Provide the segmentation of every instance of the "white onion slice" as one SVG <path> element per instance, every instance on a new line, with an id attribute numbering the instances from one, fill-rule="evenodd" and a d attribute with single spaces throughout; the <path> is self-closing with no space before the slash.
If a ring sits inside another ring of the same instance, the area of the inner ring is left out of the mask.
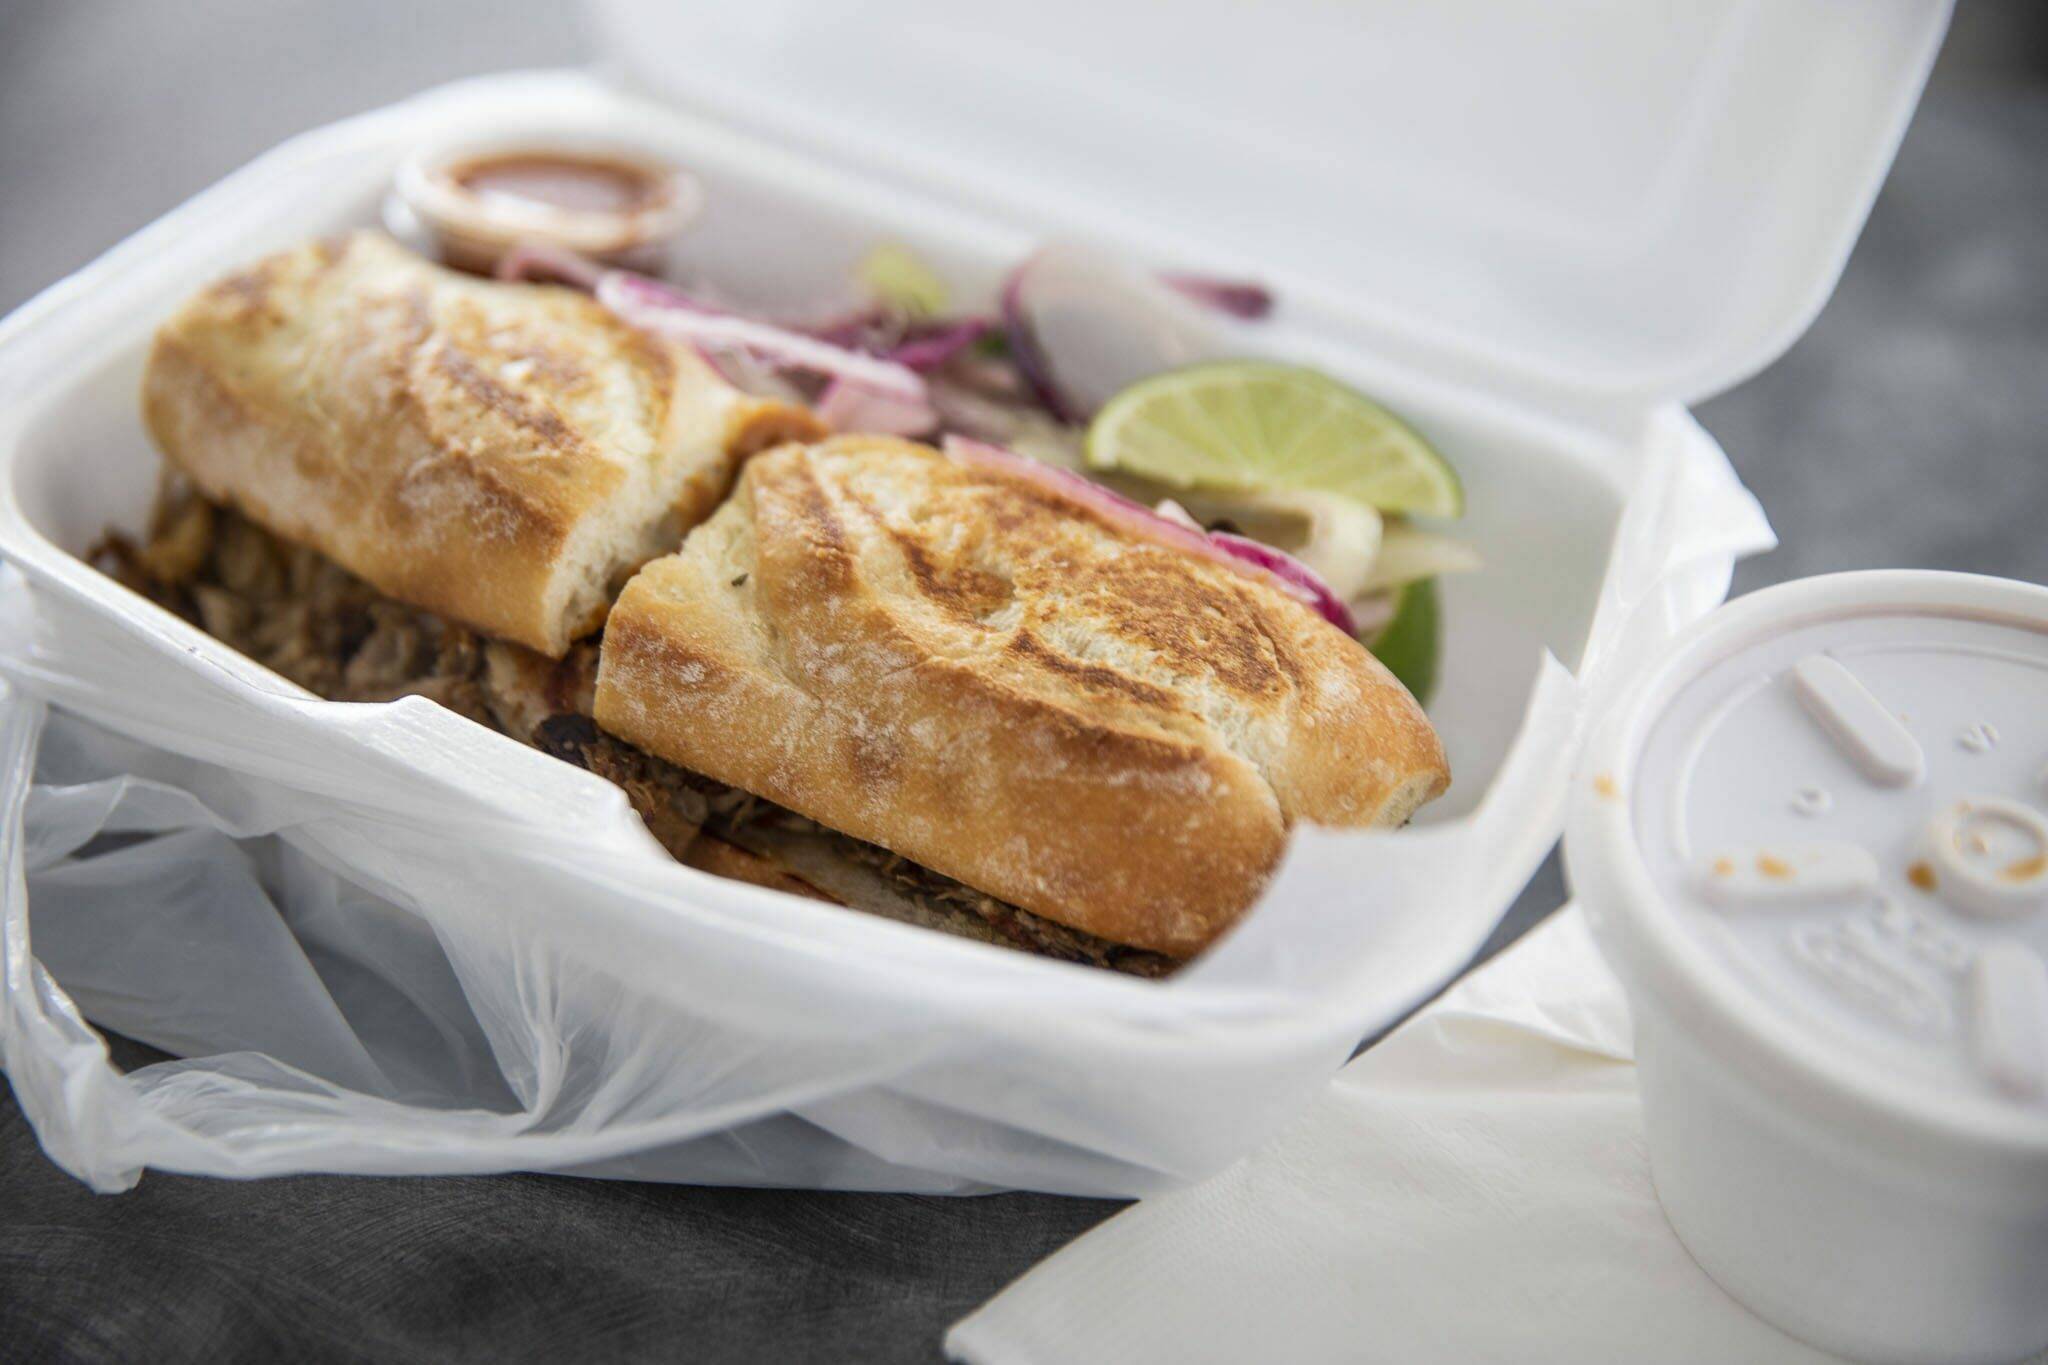
<path id="1" fill-rule="evenodd" d="M 1209 533 L 1181 504 L 1169 497 L 1159 501 L 1153 508 L 1155 514 L 1184 528 L 1205 536 Z"/>
<path id="2" fill-rule="evenodd" d="M 1082 421 L 1129 384 L 1161 372 L 1203 360 L 1220 358 L 1228 349 L 1211 312 L 1150 275 L 1098 250 L 1056 243 L 1038 250 L 1014 271 L 1004 287 L 1000 304 L 1014 360 L 1052 414 L 1065 420 Z"/>
<path id="3" fill-rule="evenodd" d="M 1259 542 L 1285 550 L 1315 573 L 1340 600 L 1351 600 L 1367 589 L 1383 538 L 1383 518 L 1374 508 L 1344 495 L 1310 490 L 1277 490 L 1258 492 L 1188 490 L 1178 494 L 1194 515 L 1207 523 L 1227 522 Z"/>
<path id="4" fill-rule="evenodd" d="M 1398 521 L 1387 526 L 1371 572 L 1361 590 L 1366 593 L 1397 587 L 1410 582 L 1451 573 L 1472 572 L 1483 567 L 1483 559 L 1471 546 L 1455 538 Z"/>

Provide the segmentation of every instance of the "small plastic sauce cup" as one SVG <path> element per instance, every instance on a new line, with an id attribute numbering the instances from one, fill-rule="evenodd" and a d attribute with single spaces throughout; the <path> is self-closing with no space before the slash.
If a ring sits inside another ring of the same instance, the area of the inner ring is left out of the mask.
<path id="1" fill-rule="evenodd" d="M 385 210 L 386 226 L 400 239 L 456 268 L 489 274 L 514 246 L 534 245 L 570 251 L 603 263 L 655 273 L 664 269 L 670 249 L 698 216 L 703 202 L 700 184 L 682 169 L 649 153 L 619 146 L 522 139 L 495 143 L 468 143 L 424 148 L 401 163 Z"/>

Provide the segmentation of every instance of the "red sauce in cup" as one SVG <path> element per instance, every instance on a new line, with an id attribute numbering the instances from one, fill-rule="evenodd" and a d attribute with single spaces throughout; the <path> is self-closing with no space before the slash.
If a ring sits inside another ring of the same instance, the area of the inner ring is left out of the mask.
<path id="1" fill-rule="evenodd" d="M 517 143 L 455 149 L 422 148 L 400 165 L 385 217 L 395 236 L 457 268 L 489 275 L 504 255 L 519 245 L 542 245 L 575 252 L 600 262 L 659 273 L 671 245 L 693 223 L 702 201 L 702 187 L 694 177 L 656 154 L 623 149 Z"/>
<path id="2" fill-rule="evenodd" d="M 606 159 L 539 153 L 514 153 L 457 164 L 444 172 L 456 185 L 484 199 L 507 198 L 542 204 L 582 213 L 632 214 L 654 205 L 666 189 L 644 168 Z"/>

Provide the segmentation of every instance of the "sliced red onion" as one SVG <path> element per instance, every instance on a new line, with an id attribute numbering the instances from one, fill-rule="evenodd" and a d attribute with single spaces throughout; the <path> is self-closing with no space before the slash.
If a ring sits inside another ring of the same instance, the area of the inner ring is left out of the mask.
<path id="1" fill-rule="evenodd" d="M 844 378 L 834 378 L 815 404 L 814 411 L 818 418 L 836 431 L 913 437 L 927 435 L 939 425 L 939 415 L 928 402 L 910 400 L 896 394 L 879 392 Z"/>
<path id="2" fill-rule="evenodd" d="M 1265 286 L 1249 281 L 1232 281 L 1191 274 L 1164 273 L 1159 276 L 1162 283 L 1195 301 L 1242 320 L 1262 320 L 1270 315 L 1275 305 L 1274 295 Z"/>
<path id="3" fill-rule="evenodd" d="M 1282 551 L 1249 538 L 1225 532 L 1210 532 L 1208 539 L 1227 552 L 1299 591 L 1291 592 L 1348 635 L 1357 635 L 1357 624 L 1350 609 L 1307 565 Z"/>
<path id="4" fill-rule="evenodd" d="M 622 316 L 630 312 L 645 314 L 668 312 L 714 317 L 737 317 L 669 282 L 627 271 L 607 270 L 601 274 L 594 288 L 598 300 Z"/>
<path id="5" fill-rule="evenodd" d="M 887 358 L 921 373 L 939 368 L 981 339 L 994 325 L 993 319 L 985 317 L 968 317 L 902 343 L 885 354 Z"/>
<path id="6" fill-rule="evenodd" d="M 1034 460 L 989 443 L 949 434 L 942 445 L 947 457 L 966 467 L 1016 478 L 1081 506 L 1137 536 L 1196 555 L 1268 584 L 1311 608 L 1347 634 L 1356 634 L 1350 611 L 1311 570 L 1283 552 L 1239 536 L 1193 530 L 1075 472 Z"/>
<path id="7" fill-rule="evenodd" d="M 865 343 L 880 329 L 888 326 L 892 318 L 886 310 L 870 305 L 864 305 L 856 309 L 826 316 L 818 321 L 783 320 L 778 324 L 827 343 L 857 350 L 871 349 Z"/>
<path id="8" fill-rule="evenodd" d="M 604 268 L 588 258 L 567 249 L 540 243 L 525 242 L 517 244 L 499 260 L 494 273 L 498 280 L 510 282 L 548 282 L 561 283 L 586 291 L 594 291 L 605 272 Z"/>
<path id="9" fill-rule="evenodd" d="M 1225 558 L 1201 533 L 1186 530 L 1140 504 L 1076 472 L 1024 456 L 1000 446 L 949 433 L 941 446 L 947 457 L 969 468 L 1014 477 L 1094 512 L 1113 523 L 1160 542 L 1217 560 Z"/>
<path id="10" fill-rule="evenodd" d="M 704 347 L 737 347 L 786 365 L 849 381 L 872 391 L 915 403 L 927 402 L 926 384 L 915 371 L 899 363 L 858 353 L 778 326 L 711 310 L 687 294 L 666 284 L 626 272 L 610 271 L 597 280 L 596 299 L 626 321 L 645 330 Z"/>
<path id="11" fill-rule="evenodd" d="M 711 371 L 732 386 L 744 390 L 749 388 L 737 364 L 732 363 L 736 356 L 735 352 L 721 352 L 701 346 L 692 346 L 692 349 Z"/>
<path id="12" fill-rule="evenodd" d="M 1028 321 L 1021 292 L 1024 281 L 1035 260 L 1035 255 L 1014 268 L 1004 282 L 999 299 L 1000 313 L 1011 359 L 1038 401 L 1058 420 L 1071 423 L 1077 420 L 1077 414 L 1066 401 L 1054 380 L 1051 368 Z"/>

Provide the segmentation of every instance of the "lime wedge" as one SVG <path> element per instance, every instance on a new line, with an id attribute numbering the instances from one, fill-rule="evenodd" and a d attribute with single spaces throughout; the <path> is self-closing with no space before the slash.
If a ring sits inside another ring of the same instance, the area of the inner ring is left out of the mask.
<path id="1" fill-rule="evenodd" d="M 1419 704 L 1426 705 L 1434 688 L 1440 651 L 1440 629 L 1436 581 L 1432 578 L 1412 581 L 1401 588 L 1393 617 L 1366 644 L 1375 657 L 1410 691 Z"/>
<path id="2" fill-rule="evenodd" d="M 1242 491 L 1313 490 L 1350 496 L 1381 510 L 1452 518 L 1463 511 L 1463 490 L 1453 469 L 1411 426 L 1360 393 L 1315 370 L 1268 363 L 1236 361 L 1205 364 L 1157 375 L 1122 390 L 1099 411 L 1087 432 L 1086 455 L 1092 468 L 1120 470 L 1175 487 Z"/>

